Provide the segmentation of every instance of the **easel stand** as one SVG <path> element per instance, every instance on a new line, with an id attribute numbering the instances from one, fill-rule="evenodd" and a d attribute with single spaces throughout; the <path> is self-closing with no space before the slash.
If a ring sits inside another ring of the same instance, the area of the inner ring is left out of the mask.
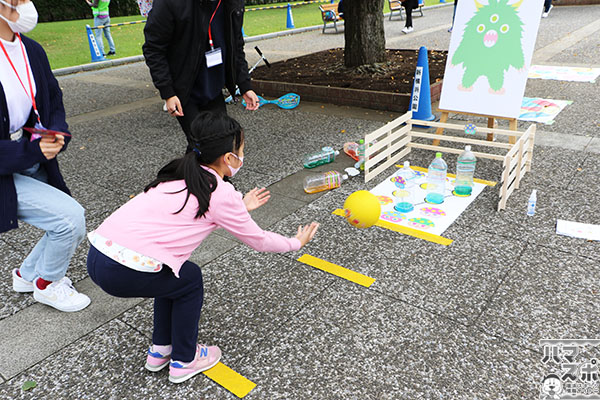
<path id="1" fill-rule="evenodd" d="M 446 123 L 449 117 L 449 113 L 452 112 L 457 114 L 468 115 L 472 116 L 477 117 L 487 118 L 487 128 L 497 128 L 497 119 L 503 119 L 509 121 L 509 130 L 516 131 L 517 129 L 517 122 L 516 118 L 511 118 L 494 116 L 478 114 L 467 113 L 458 111 L 452 111 L 438 110 L 442 112 L 440 119 L 440 123 Z M 487 141 L 494 141 L 494 133 L 487 133 Z M 514 144 L 517 139 L 513 136 L 509 136 L 509 144 Z M 437 128 L 435 133 L 440 135 L 443 134 L 444 128 Z M 439 140 L 433 140 L 433 145 L 439 145 Z"/>
<path id="2" fill-rule="evenodd" d="M 446 141 L 477 146 L 483 151 L 473 151 L 475 157 L 503 161 L 503 170 L 501 180 L 500 199 L 498 205 L 498 210 L 505 209 L 507 200 L 514 190 L 519 188 L 520 181 L 526 172 L 530 171 L 533 153 L 536 125 L 532 124 L 524 131 L 517 131 L 515 122 L 514 129 L 508 130 L 498 129 L 493 126 L 495 121 L 491 121 L 492 127 L 477 127 L 477 132 L 488 134 L 488 138 L 493 134 L 508 136 L 510 142 L 506 143 L 456 136 L 427 133 L 412 130 L 413 125 L 434 127 L 442 131 L 447 130 L 464 131 L 464 125 L 454 124 L 444 122 L 432 122 L 412 119 L 412 112 L 410 111 L 393 121 L 365 136 L 365 157 L 366 161 L 364 165 L 365 182 L 367 182 L 388 168 L 394 165 L 414 148 L 457 154 L 462 153 L 462 149 L 440 146 L 439 141 Z M 422 138 L 434 140 L 439 143 L 426 144 L 414 142 L 414 138 Z M 484 152 L 486 148 L 507 150 L 505 155 Z"/>

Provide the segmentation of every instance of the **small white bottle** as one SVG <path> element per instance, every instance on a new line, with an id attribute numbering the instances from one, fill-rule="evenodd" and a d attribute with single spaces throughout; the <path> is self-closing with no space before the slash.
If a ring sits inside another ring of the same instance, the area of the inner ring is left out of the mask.
<path id="1" fill-rule="evenodd" d="M 536 190 L 534 189 L 531 194 L 528 201 L 527 211 L 527 215 L 532 217 L 535 213 L 536 203 L 537 199 Z"/>

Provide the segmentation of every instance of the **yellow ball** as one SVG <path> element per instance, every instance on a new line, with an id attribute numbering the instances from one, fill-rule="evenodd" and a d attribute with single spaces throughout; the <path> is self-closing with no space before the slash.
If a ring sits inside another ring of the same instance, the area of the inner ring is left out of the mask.
<path id="1" fill-rule="evenodd" d="M 362 190 L 353 193 L 347 198 L 344 204 L 344 211 L 347 221 L 352 225 L 358 228 L 367 228 L 375 224 L 379 220 L 381 212 L 380 202 L 377 197 L 368 191 Z"/>

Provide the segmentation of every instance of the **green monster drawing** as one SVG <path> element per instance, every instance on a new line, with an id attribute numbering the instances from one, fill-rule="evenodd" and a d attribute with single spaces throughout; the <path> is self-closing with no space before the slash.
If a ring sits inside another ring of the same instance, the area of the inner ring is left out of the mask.
<path id="1" fill-rule="evenodd" d="M 517 12 L 523 1 L 521 0 L 513 4 L 508 4 L 508 0 L 489 0 L 489 5 L 483 5 L 476 0 L 474 0 L 477 10 L 474 15 L 466 24 L 461 42 L 451 59 L 451 65 L 463 64 L 464 72 L 459 90 L 471 91 L 474 84 L 481 75 L 487 77 L 490 88 L 489 92 L 495 94 L 504 94 L 504 75 L 510 66 L 521 70 L 524 66 L 524 56 L 521 42 L 523 29 L 523 23 Z"/>

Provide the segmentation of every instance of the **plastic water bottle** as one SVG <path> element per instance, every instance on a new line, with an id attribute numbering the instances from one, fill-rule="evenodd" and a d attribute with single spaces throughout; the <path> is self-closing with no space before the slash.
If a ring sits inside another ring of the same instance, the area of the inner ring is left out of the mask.
<path id="1" fill-rule="evenodd" d="M 362 170 L 364 170 L 365 154 L 366 146 L 364 142 L 364 139 L 360 139 L 357 151 L 358 161 L 359 162 L 355 163 L 355 168 Z"/>
<path id="2" fill-rule="evenodd" d="M 336 188 L 340 186 L 342 182 L 348 179 L 348 175 L 340 173 L 336 171 L 328 171 L 328 172 L 312 175 L 307 176 L 304 180 L 304 191 L 310 194 L 328 190 Z"/>
<path id="3" fill-rule="evenodd" d="M 428 168 L 426 201 L 430 203 L 437 204 L 443 203 L 445 195 L 445 187 L 447 172 L 447 164 L 442 158 L 442 153 L 437 151 L 436 156 Z"/>
<path id="4" fill-rule="evenodd" d="M 398 211 L 403 213 L 407 213 L 413 211 L 414 207 L 414 194 L 416 182 L 416 175 L 410 167 L 409 161 L 405 161 L 402 169 L 398 172 L 397 176 L 401 177 L 404 183 L 404 188 L 400 190 L 400 196 L 394 207 Z"/>
<path id="5" fill-rule="evenodd" d="M 457 169 L 454 187 L 455 193 L 460 196 L 467 196 L 471 195 L 473 187 L 473 179 L 477 159 L 471 151 L 471 145 L 466 145 L 464 151 L 459 156 L 457 162 Z"/>
<path id="6" fill-rule="evenodd" d="M 336 156 L 339 155 L 339 151 L 335 150 L 331 147 L 322 147 L 321 151 L 307 155 L 303 160 L 303 164 L 305 168 L 313 168 L 325 164 L 330 163 L 334 161 Z"/>
<path id="7" fill-rule="evenodd" d="M 536 204 L 537 200 L 536 190 L 534 189 L 531 194 L 528 200 L 527 213 L 528 216 L 533 216 L 535 213 Z"/>

